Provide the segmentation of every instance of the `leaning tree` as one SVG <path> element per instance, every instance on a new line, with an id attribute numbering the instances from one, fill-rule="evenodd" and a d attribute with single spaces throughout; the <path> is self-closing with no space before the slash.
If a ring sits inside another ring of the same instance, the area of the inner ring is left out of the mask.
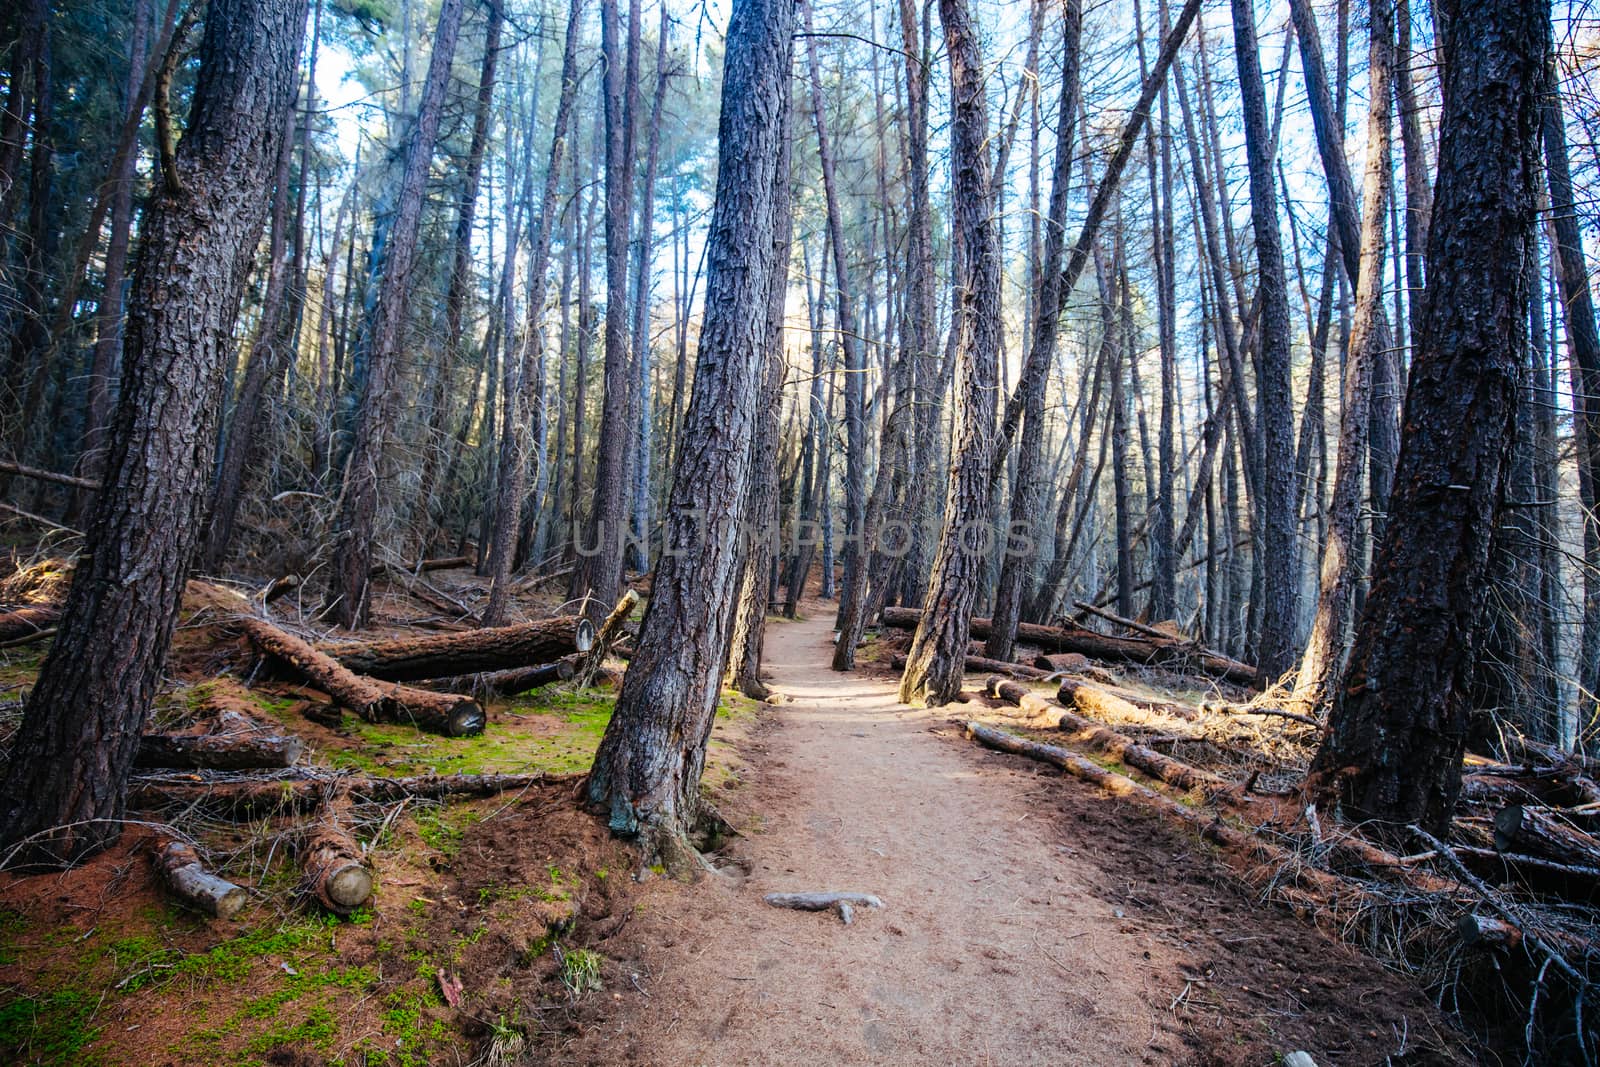
<path id="1" fill-rule="evenodd" d="M 744 559 L 740 528 L 751 480 L 752 456 L 763 374 L 774 333 L 769 327 L 773 286 L 785 285 L 785 265 L 777 257 L 787 204 L 788 156 L 793 0 L 742 0 L 734 5 L 727 38 L 719 137 L 718 179 L 707 247 L 705 312 L 691 402 L 685 417 L 665 523 L 665 550 L 655 572 L 652 597 L 627 674 L 588 779 L 588 800 L 606 813 L 613 831 L 639 840 L 648 863 L 660 859 L 676 872 L 692 871 L 695 858 L 687 839 L 699 813 L 699 786 L 730 636 L 733 603 Z"/>
<path id="2" fill-rule="evenodd" d="M 147 205 L 126 324 L 121 395 L 99 492 L 57 635 L 29 699 L 0 790 L 0 842 L 28 841 L 27 856 L 43 863 L 67 863 L 114 842 L 120 834 L 126 787 L 144 721 L 163 670 L 196 542 L 215 449 L 226 363 L 234 357 L 233 329 L 268 203 L 268 188 L 294 97 L 307 0 L 210 0 L 188 128 Z"/>

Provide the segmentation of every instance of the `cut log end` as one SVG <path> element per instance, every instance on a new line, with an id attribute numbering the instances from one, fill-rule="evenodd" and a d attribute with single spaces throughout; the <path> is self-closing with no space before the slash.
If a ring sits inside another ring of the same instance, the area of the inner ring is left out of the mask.
<path id="1" fill-rule="evenodd" d="M 354 910 L 363 904 L 371 897 L 374 883 L 371 872 L 357 862 L 346 862 L 334 869 L 326 878 L 321 887 L 319 897 L 330 909 L 344 914 Z"/>

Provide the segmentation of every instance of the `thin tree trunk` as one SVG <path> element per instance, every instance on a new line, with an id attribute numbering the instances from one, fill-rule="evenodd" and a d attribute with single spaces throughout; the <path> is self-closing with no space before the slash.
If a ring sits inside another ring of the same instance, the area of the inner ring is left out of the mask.
<path id="1" fill-rule="evenodd" d="M 994 215 L 987 101 L 977 31 L 965 0 L 939 0 L 951 77 L 952 108 L 953 192 L 965 265 L 965 284 L 960 290 L 955 327 L 959 332 L 956 421 L 946 513 L 922 618 L 911 643 L 899 693 L 904 703 L 943 705 L 960 693 L 971 616 L 987 548 L 981 540 L 989 535 L 998 361 L 1001 330 L 1001 284 L 1000 257 Z"/>
<path id="2" fill-rule="evenodd" d="M 1294 446 L 1289 315 L 1279 219 L 1264 94 L 1255 35 L 1254 16 L 1250 0 L 1232 0 L 1235 46 L 1243 101 L 1251 203 L 1259 274 L 1260 324 L 1257 366 L 1263 458 L 1259 513 L 1263 521 L 1261 561 L 1263 580 L 1256 662 L 1265 679 L 1273 679 L 1293 664 L 1299 589 L 1295 515 L 1293 509 Z"/>
<path id="3" fill-rule="evenodd" d="M 1034 316 L 1030 323 L 1030 349 L 1026 362 L 1035 362 L 1034 351 L 1043 348 L 1042 365 L 1048 367 L 1054 360 L 1062 297 L 1059 291 L 1065 248 L 1065 231 L 1071 172 L 1074 159 L 1073 138 L 1079 101 L 1082 24 L 1082 0 L 1067 0 L 1063 13 L 1062 80 L 1057 111 L 1058 134 L 1045 227 L 1043 256 L 1038 266 L 1037 289 L 1033 299 Z M 1007 551 L 1000 573 L 986 655 L 996 660 L 1010 660 L 1014 649 L 1016 626 L 1021 617 L 1024 579 L 1035 554 L 1030 547 L 1043 536 L 1035 521 L 1045 502 L 1040 467 L 1044 435 L 1046 374 L 1037 375 L 1024 399 L 1016 485 L 1012 495 L 1008 535 L 1025 529 L 1030 543 L 1028 551 Z"/>
<path id="4" fill-rule="evenodd" d="M 1578 658 L 1579 722 L 1586 722 L 1600 692 L 1600 332 L 1597 327 L 1587 262 L 1570 173 L 1563 114 L 1553 57 L 1547 67 L 1546 101 L 1542 113 L 1542 131 L 1560 297 L 1564 308 L 1575 418 L 1575 448 L 1580 468 L 1580 504 L 1582 511 L 1584 559 L 1582 625 Z"/>
<path id="5" fill-rule="evenodd" d="M 1394 53 L 1392 11 L 1388 0 L 1371 0 L 1366 174 L 1364 179 L 1362 244 L 1353 323 L 1345 365 L 1342 414 L 1332 498 L 1328 513 L 1328 533 L 1321 571 L 1320 592 L 1311 635 L 1302 658 L 1294 692 L 1295 700 L 1320 708 L 1343 669 L 1359 563 L 1352 554 L 1361 501 L 1374 364 L 1383 355 L 1373 350 L 1382 300 L 1386 213 L 1391 190 L 1390 107 Z"/>
<path id="6" fill-rule="evenodd" d="M 623 42 L 617 0 L 602 0 L 602 89 L 605 130 L 605 210 L 606 306 L 604 341 L 604 388 L 594 489 L 594 504 L 588 525 L 590 554 L 581 554 L 573 579 L 572 595 L 587 597 L 585 611 L 598 623 L 619 595 L 624 569 L 623 549 L 628 536 L 634 436 L 632 419 L 633 365 L 628 336 L 628 246 L 632 204 L 633 168 L 632 99 L 636 82 L 637 0 L 633 0 L 629 40 Z"/>
<path id="7" fill-rule="evenodd" d="M 489 549 L 490 596 L 482 617 L 484 626 L 502 625 L 505 617 L 509 584 L 526 479 L 528 436 L 543 378 L 543 318 L 548 286 L 548 264 L 556 217 L 556 204 L 569 121 L 579 78 L 577 59 L 584 0 L 570 0 L 561 73 L 561 85 L 538 216 L 534 218 L 525 331 L 516 395 L 507 398 L 507 413 L 500 443 L 500 469 L 495 506 L 494 529 Z"/>

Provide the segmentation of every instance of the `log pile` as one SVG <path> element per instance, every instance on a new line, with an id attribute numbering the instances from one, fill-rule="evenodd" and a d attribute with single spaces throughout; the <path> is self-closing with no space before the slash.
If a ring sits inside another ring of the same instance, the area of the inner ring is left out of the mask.
<path id="1" fill-rule="evenodd" d="M 1188 671 L 1244 686 L 1255 686 L 1258 673 L 1254 667 L 1199 647 L 1193 643 L 1164 634 L 1160 638 L 1147 635 L 1114 636 L 1075 626 L 1052 626 L 1022 623 L 1017 628 L 1016 642 L 1038 648 L 1048 653 L 1075 654 L 1102 661 L 1157 666 L 1179 672 Z M 921 618 L 921 609 L 890 607 L 882 611 L 881 624 L 897 629 L 915 630 Z M 975 616 L 971 621 L 971 635 L 977 638 L 988 638 L 990 619 Z"/>
<path id="2" fill-rule="evenodd" d="M 446 736 L 472 736 L 482 732 L 488 719 L 481 705 L 469 697 L 420 689 L 359 675 L 319 649 L 261 619 L 247 618 L 240 622 L 246 636 L 259 651 L 299 675 L 336 702 L 367 721 L 409 723 Z M 417 643 L 425 643 L 468 634 L 415 639 Z M 390 645 L 404 642 L 379 642 Z"/>

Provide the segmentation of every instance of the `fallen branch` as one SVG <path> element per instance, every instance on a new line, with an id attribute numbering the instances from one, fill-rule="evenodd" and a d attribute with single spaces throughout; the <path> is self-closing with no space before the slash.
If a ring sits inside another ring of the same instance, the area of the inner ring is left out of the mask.
<path id="1" fill-rule="evenodd" d="M 997 674 L 1021 680 L 1032 681 L 1043 680 L 1049 676 L 1049 672 L 1028 665 L 973 655 L 967 655 L 964 661 L 964 672 L 971 674 Z M 903 670 L 907 660 L 906 653 L 897 652 L 890 657 L 890 666 L 897 671 Z"/>
<path id="2" fill-rule="evenodd" d="M 1017 626 L 1016 642 L 1056 653 L 1076 653 L 1100 660 L 1158 665 L 1178 670 L 1193 670 L 1241 685 L 1252 686 L 1257 683 L 1257 672 L 1253 667 L 1225 657 L 1207 655 L 1182 642 L 1169 638 L 1161 641 L 1143 637 L 1116 637 L 1077 627 L 1059 627 L 1022 623 Z M 922 618 L 920 608 L 891 608 L 883 609 L 881 620 L 885 626 L 914 631 Z M 981 639 L 988 638 L 991 622 L 988 618 L 974 617 L 970 623 L 970 636 Z"/>
<path id="3" fill-rule="evenodd" d="M 987 692 L 1019 707 L 1067 732 L 1069 742 L 1098 751 L 1178 788 L 1186 790 L 1196 789 L 1237 800 L 1242 796 L 1234 784 L 1218 776 L 1138 743 L 1104 725 L 1054 703 L 1016 683 L 992 678 L 988 681 Z M 1094 692 L 1091 686 L 1078 686 L 1079 691 L 1087 695 Z"/>
<path id="4" fill-rule="evenodd" d="M 0 461 L 0 473 L 82 489 L 96 491 L 100 490 L 100 482 L 91 479 L 49 471 L 9 461 Z"/>
<path id="5" fill-rule="evenodd" d="M 155 867 L 162 883 L 171 893 L 188 906 L 215 918 L 232 919 L 248 901 L 248 892 L 241 887 L 217 876 L 204 867 L 194 849 L 185 843 L 170 839 L 158 841 L 154 855 Z"/>
<path id="6" fill-rule="evenodd" d="M 1117 797 L 1139 801 L 1171 820 L 1193 830 L 1203 838 L 1244 859 L 1255 861 L 1259 865 L 1244 872 L 1246 879 L 1270 896 L 1320 919 L 1334 920 L 1337 910 L 1345 904 L 1366 899 L 1366 890 L 1336 875 L 1310 867 L 1288 851 L 1203 814 L 1125 776 L 1106 769 L 1069 749 L 1037 743 L 973 721 L 965 724 L 968 735 L 985 746 L 1049 763 Z M 1280 883 L 1280 874 L 1298 881 L 1313 895 L 1309 898 Z"/>
<path id="7" fill-rule="evenodd" d="M 571 781 L 578 776 L 536 773 L 433 776 L 395 778 L 317 774 L 269 780 L 228 780 L 199 782 L 148 777 L 134 779 L 130 785 L 128 805 L 131 809 L 194 807 L 222 817 L 245 819 L 318 809 L 331 788 L 342 788 L 353 802 L 393 803 L 407 798 L 436 799 L 489 796 L 544 784 Z"/>
<path id="8" fill-rule="evenodd" d="M 0 642 L 10 643 L 37 639 L 56 625 L 61 618 L 61 605 L 54 603 L 23 607 L 0 613 Z"/>
<path id="9" fill-rule="evenodd" d="M 630 588 L 623 593 L 594 636 L 588 648 L 579 650 L 587 653 L 578 665 L 575 675 L 579 687 L 585 687 L 593 684 L 613 644 L 621 634 L 627 620 L 639 602 L 639 594 Z"/>
<path id="10" fill-rule="evenodd" d="M 849 926 L 853 921 L 853 906 L 881 909 L 885 906 L 881 899 L 874 895 L 854 892 L 811 892 L 807 893 L 769 893 L 763 899 L 769 906 L 808 911 L 835 910 L 844 924 Z"/>

